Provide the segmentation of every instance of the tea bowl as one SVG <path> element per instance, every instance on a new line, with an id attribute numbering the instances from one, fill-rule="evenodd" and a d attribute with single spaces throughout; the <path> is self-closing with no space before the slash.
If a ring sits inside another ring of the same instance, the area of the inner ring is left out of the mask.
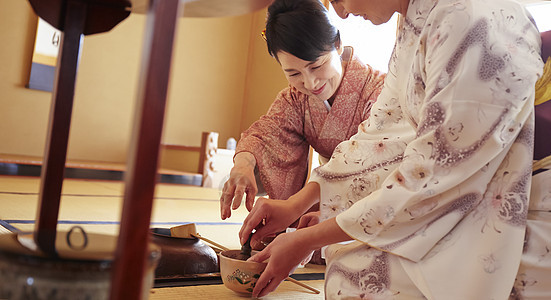
<path id="1" fill-rule="evenodd" d="M 258 279 L 268 264 L 250 261 L 247 261 L 240 259 L 240 254 L 241 250 L 227 250 L 221 252 L 219 260 L 220 262 L 220 275 L 225 286 L 229 289 L 239 294 L 251 295 Z"/>

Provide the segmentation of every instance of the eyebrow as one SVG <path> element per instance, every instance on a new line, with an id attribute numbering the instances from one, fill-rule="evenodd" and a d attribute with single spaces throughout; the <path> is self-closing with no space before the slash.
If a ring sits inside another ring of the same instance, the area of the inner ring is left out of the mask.
<path id="1" fill-rule="evenodd" d="M 297 71 L 299 70 L 291 69 L 282 69 L 287 72 Z M 307 64 L 306 63 L 306 67 L 307 67 L 317 62 L 317 60 L 312 62 L 311 62 Z"/>

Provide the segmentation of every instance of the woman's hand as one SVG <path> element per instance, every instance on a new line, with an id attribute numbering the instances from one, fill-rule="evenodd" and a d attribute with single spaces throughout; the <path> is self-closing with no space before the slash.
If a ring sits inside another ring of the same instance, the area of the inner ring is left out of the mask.
<path id="1" fill-rule="evenodd" d="M 338 225 L 334 217 L 323 222 L 288 233 L 280 234 L 262 251 L 251 257 L 249 260 L 258 262 L 262 262 L 269 259 L 268 264 L 266 268 L 258 280 L 253 291 L 253 297 L 262 297 L 275 290 L 284 279 L 289 276 L 300 263 L 307 258 L 311 252 L 326 245 L 351 240 L 351 237 L 346 234 Z"/>
<path id="2" fill-rule="evenodd" d="M 223 220 L 231 216 L 231 210 L 237 209 L 241 204 L 243 196 L 246 193 L 246 207 L 250 212 L 253 206 L 255 197 L 258 191 L 255 178 L 254 171 L 256 165 L 256 161 L 253 155 L 248 152 L 239 152 L 234 159 L 234 166 L 230 172 L 230 177 L 224 185 L 220 201 L 221 217 Z"/>
<path id="3" fill-rule="evenodd" d="M 309 183 L 297 193 L 286 200 L 275 200 L 263 198 L 259 198 L 253 208 L 245 219 L 242 227 L 239 233 L 241 244 L 244 244 L 254 229 L 257 229 L 251 240 L 251 246 L 256 249 L 262 248 L 261 242 L 264 238 L 274 236 L 278 233 L 285 231 L 287 227 L 297 220 L 301 216 L 307 212 L 310 207 L 319 202 L 319 192 L 320 194 L 319 184 L 315 183 Z"/>
<path id="4" fill-rule="evenodd" d="M 300 210 L 295 206 L 295 202 L 288 200 L 278 200 L 263 198 L 259 198 L 251 211 L 244 221 L 241 229 L 239 233 L 241 244 L 245 242 L 254 229 L 256 230 L 251 239 L 251 245 L 253 249 L 263 249 L 262 241 L 269 237 L 273 237 L 280 232 L 285 231 L 287 227 L 299 218 L 301 214 Z"/>
<path id="5" fill-rule="evenodd" d="M 296 268 L 302 261 L 306 259 L 313 250 L 309 248 L 309 245 L 305 244 L 303 239 L 301 229 L 297 231 L 278 235 L 264 250 L 251 257 L 249 261 L 263 262 L 269 258 L 268 265 L 258 280 L 253 291 L 253 297 L 262 297 L 275 290 L 283 280 L 293 273 Z"/>
<path id="6" fill-rule="evenodd" d="M 320 219 L 320 211 L 313 211 L 315 212 L 310 212 L 306 214 L 301 217 L 297 226 L 297 229 L 299 229 L 312 226 L 318 224 Z"/>

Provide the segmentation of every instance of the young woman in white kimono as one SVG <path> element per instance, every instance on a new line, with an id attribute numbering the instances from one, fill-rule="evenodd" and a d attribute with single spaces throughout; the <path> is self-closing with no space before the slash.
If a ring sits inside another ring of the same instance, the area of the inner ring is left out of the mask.
<path id="1" fill-rule="evenodd" d="M 371 116 L 359 126 L 359 133 L 337 147 L 328 163 L 314 171 L 310 182 L 300 191 L 286 201 L 259 199 L 245 221 L 239 235 L 243 243 L 255 228 L 253 240 L 279 232 L 302 215 L 315 203 L 320 203 L 321 222 L 317 225 L 309 213 L 302 218 L 297 231 L 280 235 L 252 260 L 259 261 L 270 259 L 253 292 L 253 296 L 262 296 L 272 291 L 313 250 L 328 244 L 325 292 L 326 299 L 517 299 L 539 297 L 551 300 L 550 245 L 549 211 L 551 190 L 540 185 L 530 200 L 533 142 L 534 84 L 542 72 L 539 32 L 521 5 L 508 0 L 338 0 L 331 3 L 341 18 L 349 14 L 360 15 L 376 24 L 385 23 L 396 11 L 402 15 L 397 40 L 382 93 L 372 108 Z M 528 214 L 529 208 L 541 210 Z"/>

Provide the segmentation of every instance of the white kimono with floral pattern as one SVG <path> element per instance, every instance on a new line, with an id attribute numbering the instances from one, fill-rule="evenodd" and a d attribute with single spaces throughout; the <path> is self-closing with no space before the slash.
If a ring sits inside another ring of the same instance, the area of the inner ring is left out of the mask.
<path id="1" fill-rule="evenodd" d="M 542 70 L 539 33 L 520 4 L 507 0 L 411 0 L 407 15 L 403 18 L 382 93 L 372 109 L 370 118 L 360 125 L 358 134 L 336 148 L 330 162 L 314 171 L 311 181 L 320 183 L 322 219 L 335 217 L 339 226 L 356 241 L 347 244 L 330 245 L 326 252 L 326 298 L 331 299 L 455 299 L 468 300 L 520 298 L 519 284 L 513 289 L 522 256 L 528 213 L 533 146 L 534 85 Z"/>

